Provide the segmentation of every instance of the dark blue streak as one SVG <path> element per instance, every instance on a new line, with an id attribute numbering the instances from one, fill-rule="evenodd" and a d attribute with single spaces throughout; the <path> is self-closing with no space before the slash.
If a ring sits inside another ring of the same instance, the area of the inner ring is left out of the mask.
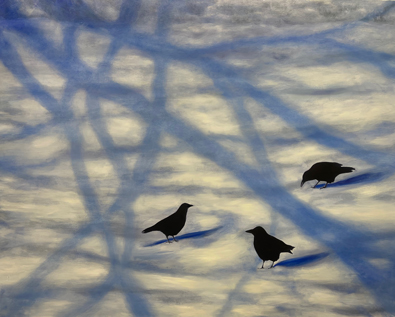
<path id="1" fill-rule="evenodd" d="M 212 234 L 218 230 L 222 228 L 222 226 L 220 226 L 209 230 L 194 232 L 185 234 L 177 237 L 177 240 L 190 239 L 192 238 L 193 239 L 204 237 Z M 147 245 L 145 245 L 145 247 L 149 247 L 161 244 L 167 242 L 167 240 L 165 239 L 152 243 Z"/>
<path id="2" fill-rule="evenodd" d="M 292 267 L 296 267 L 306 265 L 320 260 L 328 256 L 331 253 L 324 252 L 320 253 L 291 259 L 285 260 L 274 265 L 273 267 L 279 266 Z"/>
<path id="3" fill-rule="evenodd" d="M 332 184 L 328 184 L 327 187 L 338 187 L 348 185 L 359 184 L 364 183 L 366 184 L 376 182 L 381 180 L 387 177 L 389 173 L 379 172 L 377 173 L 367 173 L 363 174 L 337 182 Z M 326 184 L 320 184 L 315 187 L 317 188 L 321 188 Z"/>

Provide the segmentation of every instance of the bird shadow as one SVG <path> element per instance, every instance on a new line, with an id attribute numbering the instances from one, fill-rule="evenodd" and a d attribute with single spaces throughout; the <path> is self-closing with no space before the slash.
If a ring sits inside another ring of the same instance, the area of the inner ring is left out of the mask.
<path id="1" fill-rule="evenodd" d="M 388 176 L 388 173 L 380 172 L 376 173 L 367 173 L 355 176 L 332 184 L 328 184 L 327 187 L 337 187 L 356 184 L 361 184 L 365 183 L 366 184 L 376 182 L 383 179 Z M 316 188 L 320 188 L 324 187 L 325 184 L 320 184 L 316 186 Z"/>
<path id="2" fill-rule="evenodd" d="M 324 253 L 321 253 L 295 258 L 290 259 L 282 261 L 274 265 L 273 267 L 279 266 L 290 267 L 297 267 L 306 265 L 311 264 L 320 260 L 328 256 L 331 253 L 326 252 L 322 252 Z"/>
<path id="3" fill-rule="evenodd" d="M 195 239 L 205 237 L 210 235 L 222 228 L 222 226 L 221 226 L 208 230 L 195 232 L 189 233 L 183 235 L 177 236 L 177 240 L 191 239 Z M 144 247 L 150 247 L 168 242 L 167 239 L 163 239 L 150 244 L 145 245 Z"/>

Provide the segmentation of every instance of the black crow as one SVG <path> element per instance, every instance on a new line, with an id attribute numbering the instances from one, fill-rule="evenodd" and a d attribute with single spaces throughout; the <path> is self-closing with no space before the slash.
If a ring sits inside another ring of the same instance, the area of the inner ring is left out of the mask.
<path id="1" fill-rule="evenodd" d="M 254 247 L 259 257 L 263 260 L 262 269 L 264 268 L 264 262 L 269 260 L 273 262 L 270 268 L 273 268 L 274 262 L 278 260 L 280 256 L 280 253 L 284 252 L 288 252 L 292 254 L 291 250 L 295 247 L 286 244 L 282 241 L 268 234 L 262 226 L 258 226 L 253 229 L 245 231 L 254 235 Z"/>
<path id="2" fill-rule="evenodd" d="M 315 188 L 319 182 L 324 181 L 326 182 L 325 186 L 321 188 L 326 188 L 329 183 L 333 183 L 335 179 L 339 174 L 352 172 L 356 168 L 350 167 L 342 167 L 342 164 L 334 162 L 317 162 L 308 170 L 303 174 L 303 178 L 301 184 L 301 188 L 305 182 L 311 180 L 317 180 L 317 183 L 311 188 Z"/>
<path id="3" fill-rule="evenodd" d="M 142 231 L 142 233 L 147 233 L 153 231 L 161 231 L 166 237 L 169 243 L 170 243 L 168 236 L 173 236 L 174 241 L 178 242 L 175 237 L 182 229 L 185 225 L 188 208 L 192 207 L 193 205 L 187 203 L 183 203 L 176 212 L 160 221 L 154 225 Z"/>

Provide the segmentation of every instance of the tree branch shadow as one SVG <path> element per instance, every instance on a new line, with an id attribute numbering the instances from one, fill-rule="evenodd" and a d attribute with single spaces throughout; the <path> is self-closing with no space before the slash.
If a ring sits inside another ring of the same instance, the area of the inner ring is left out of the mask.
<path id="1" fill-rule="evenodd" d="M 159 56 L 160 52 L 154 54 L 158 59 L 155 65 L 157 74 L 153 87 L 156 98 L 151 110 L 143 109 L 149 103 L 141 94 L 110 81 L 103 85 L 90 83 L 94 74 L 77 59 L 73 60 L 67 53 L 55 50 L 52 46 L 38 30 L 29 28 L 29 22 L 18 30 L 27 37 L 41 38 L 37 43 L 29 43 L 71 82 L 80 84 L 90 95 L 87 103 L 95 109 L 97 100 L 91 95 L 94 93 L 105 98 L 116 100 L 126 107 L 133 109 L 139 108 L 147 122 L 152 122 L 152 110 L 163 115 L 163 120 L 167 120 L 175 126 L 164 128 L 168 132 L 191 144 L 196 153 L 225 168 L 276 210 L 299 226 L 304 234 L 312 237 L 334 249 L 336 254 L 355 271 L 364 283 L 379 297 L 389 290 L 387 286 L 377 290 L 386 272 L 376 272 L 358 252 L 370 254 L 366 244 L 357 246 L 349 252 L 347 243 L 359 241 L 366 233 L 351 226 L 322 216 L 318 211 L 303 204 L 287 192 L 274 173 L 263 174 L 273 167 L 265 155 L 263 144 L 256 138 L 257 134 L 252 128 L 248 133 L 250 144 L 256 153 L 262 166 L 259 172 L 244 165 L 215 141 L 170 115 L 165 111 L 166 95 L 165 89 L 167 57 L 163 59 Z M 32 292 L 37 289 L 48 274 L 56 269 L 64 253 L 77 245 L 81 239 L 93 232 L 93 223 L 101 223 L 106 220 L 99 213 L 100 205 L 90 183 L 84 165 L 79 142 L 80 135 L 77 128 L 75 131 L 65 131 L 72 145 L 71 161 L 78 184 L 92 223 L 82 228 L 72 238 L 68 240 L 28 277 L 27 282 L 16 285 L 23 289 L 12 298 L 29 298 L 19 308 L 14 305 L 10 312 L 17 315 L 31 305 L 44 294 L 35 296 Z M 258 89 L 242 80 L 241 87 L 245 96 L 249 96 L 261 103 L 304 134 L 306 138 L 356 157 L 361 157 L 368 162 L 377 164 L 377 154 L 347 142 L 318 128 L 318 124 L 289 107 L 278 98 Z M 63 114 L 71 120 L 73 116 L 66 108 L 67 101 L 61 106 L 38 82 L 25 68 L 20 58 L 9 42 L 2 37 L 0 45 L 0 56 L 5 64 L 31 94 L 45 107 L 59 119 L 64 119 Z M 240 83 L 241 77 L 230 68 L 198 55 L 204 52 L 198 50 L 189 55 L 187 50 L 168 45 L 174 55 L 170 58 L 190 61 L 194 59 L 215 79 L 214 73 L 218 72 L 228 78 L 235 78 L 234 82 L 227 80 L 219 85 L 228 100 L 232 99 L 235 95 L 229 92 L 235 84 Z M 111 283 L 122 285 L 130 312 L 148 316 L 150 307 L 143 296 L 131 292 L 127 286 L 138 285 L 136 281 L 122 269 L 117 268 L 115 276 Z M 124 181 L 115 202 L 107 211 L 107 215 L 124 208 L 129 228 L 133 220 L 132 211 L 125 206 L 141 195 L 142 190 L 136 190 L 130 199 L 120 197 L 133 187 Z M 382 172 L 362 174 L 330 185 L 332 187 L 376 182 L 385 178 Z M 327 257 L 327 252 L 280 262 L 274 266 L 295 267 L 309 264 Z M 119 264 L 117 251 L 110 230 L 104 226 L 98 225 L 106 240 L 113 269 Z M 63 314 L 72 316 L 74 312 L 83 312 L 89 309 L 103 298 L 107 292 L 92 289 L 90 299 L 80 307 Z M 136 166 L 133 177 L 134 183 L 146 182 L 153 165 L 143 168 L 147 152 Z M 159 16 L 157 36 L 164 36 L 168 33 L 167 17 L 169 9 L 165 4 Z M 99 20 L 80 0 L 77 7 L 80 11 L 74 20 L 79 21 L 83 18 L 87 18 L 91 24 Z M 139 2 L 128 4 L 125 0 L 123 8 L 129 12 L 125 15 L 121 14 L 117 22 L 122 23 L 135 19 L 135 8 L 139 6 Z M 112 145 L 105 127 L 99 123 L 95 127 L 104 147 L 109 149 Z M 198 239 L 212 234 L 222 227 L 181 235 L 179 239 Z M 156 130 L 151 127 L 147 132 L 145 143 L 154 143 L 158 152 L 157 142 L 160 128 Z M 325 238 L 322 233 L 328 233 L 328 227 L 345 240 L 340 245 Z M 108 67 L 120 46 L 114 44 L 107 54 L 103 67 Z M 113 165 L 121 164 L 118 178 L 125 169 L 121 159 L 108 153 L 108 157 Z M 122 100 L 117 94 L 123 91 L 137 98 L 141 103 Z M 67 15 L 62 10 L 54 11 L 48 7 L 49 13 L 59 20 L 66 19 Z M 147 53 L 151 53 L 146 44 L 140 46 L 126 39 L 127 31 L 120 41 L 136 46 Z M 124 248 L 121 265 L 127 262 L 131 254 L 131 246 Z M 235 115 L 241 120 L 251 121 L 242 108 Z M 379 152 L 381 160 L 391 165 L 394 161 L 388 156 Z M 167 240 L 161 240 L 146 246 L 152 246 L 167 242 Z M 300 220 L 300 215 L 310 218 L 305 223 Z M 302 130 L 300 126 L 311 126 L 310 131 Z M 384 304 L 390 311 L 395 309 L 386 303 L 384 297 Z M 75 43 L 70 35 L 70 50 Z M 227 157 L 231 161 L 224 161 L 220 158 Z M 44 4 L 50 6 L 50 2 L 42 0 Z M 225 47 L 217 46 L 221 51 Z M 235 41 L 231 46 L 238 46 Z M 217 153 L 213 153 L 212 149 L 216 149 Z"/>

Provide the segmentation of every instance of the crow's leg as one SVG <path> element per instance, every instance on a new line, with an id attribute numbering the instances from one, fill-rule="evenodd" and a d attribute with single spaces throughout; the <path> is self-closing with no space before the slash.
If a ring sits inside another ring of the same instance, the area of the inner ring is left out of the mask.
<path id="1" fill-rule="evenodd" d="M 261 269 L 264 269 L 264 262 L 266 261 L 263 261 Z"/>
<path id="2" fill-rule="evenodd" d="M 273 268 L 274 264 L 275 261 L 272 261 L 272 266 L 271 264 L 270 268 Z"/>
<path id="3" fill-rule="evenodd" d="M 311 188 L 315 188 L 317 186 L 320 181 L 316 181 L 318 182 Z"/>
<path id="4" fill-rule="evenodd" d="M 177 242 L 179 241 L 176 239 L 174 235 L 172 236 L 174 241 Z"/>
<path id="5" fill-rule="evenodd" d="M 168 237 L 169 236 L 166 236 L 168 243 L 171 243 Z"/>
<path id="6" fill-rule="evenodd" d="M 325 183 L 327 184 L 323 185 L 325 186 L 320 189 L 322 189 L 326 188 L 328 184 L 328 182 Z"/>

